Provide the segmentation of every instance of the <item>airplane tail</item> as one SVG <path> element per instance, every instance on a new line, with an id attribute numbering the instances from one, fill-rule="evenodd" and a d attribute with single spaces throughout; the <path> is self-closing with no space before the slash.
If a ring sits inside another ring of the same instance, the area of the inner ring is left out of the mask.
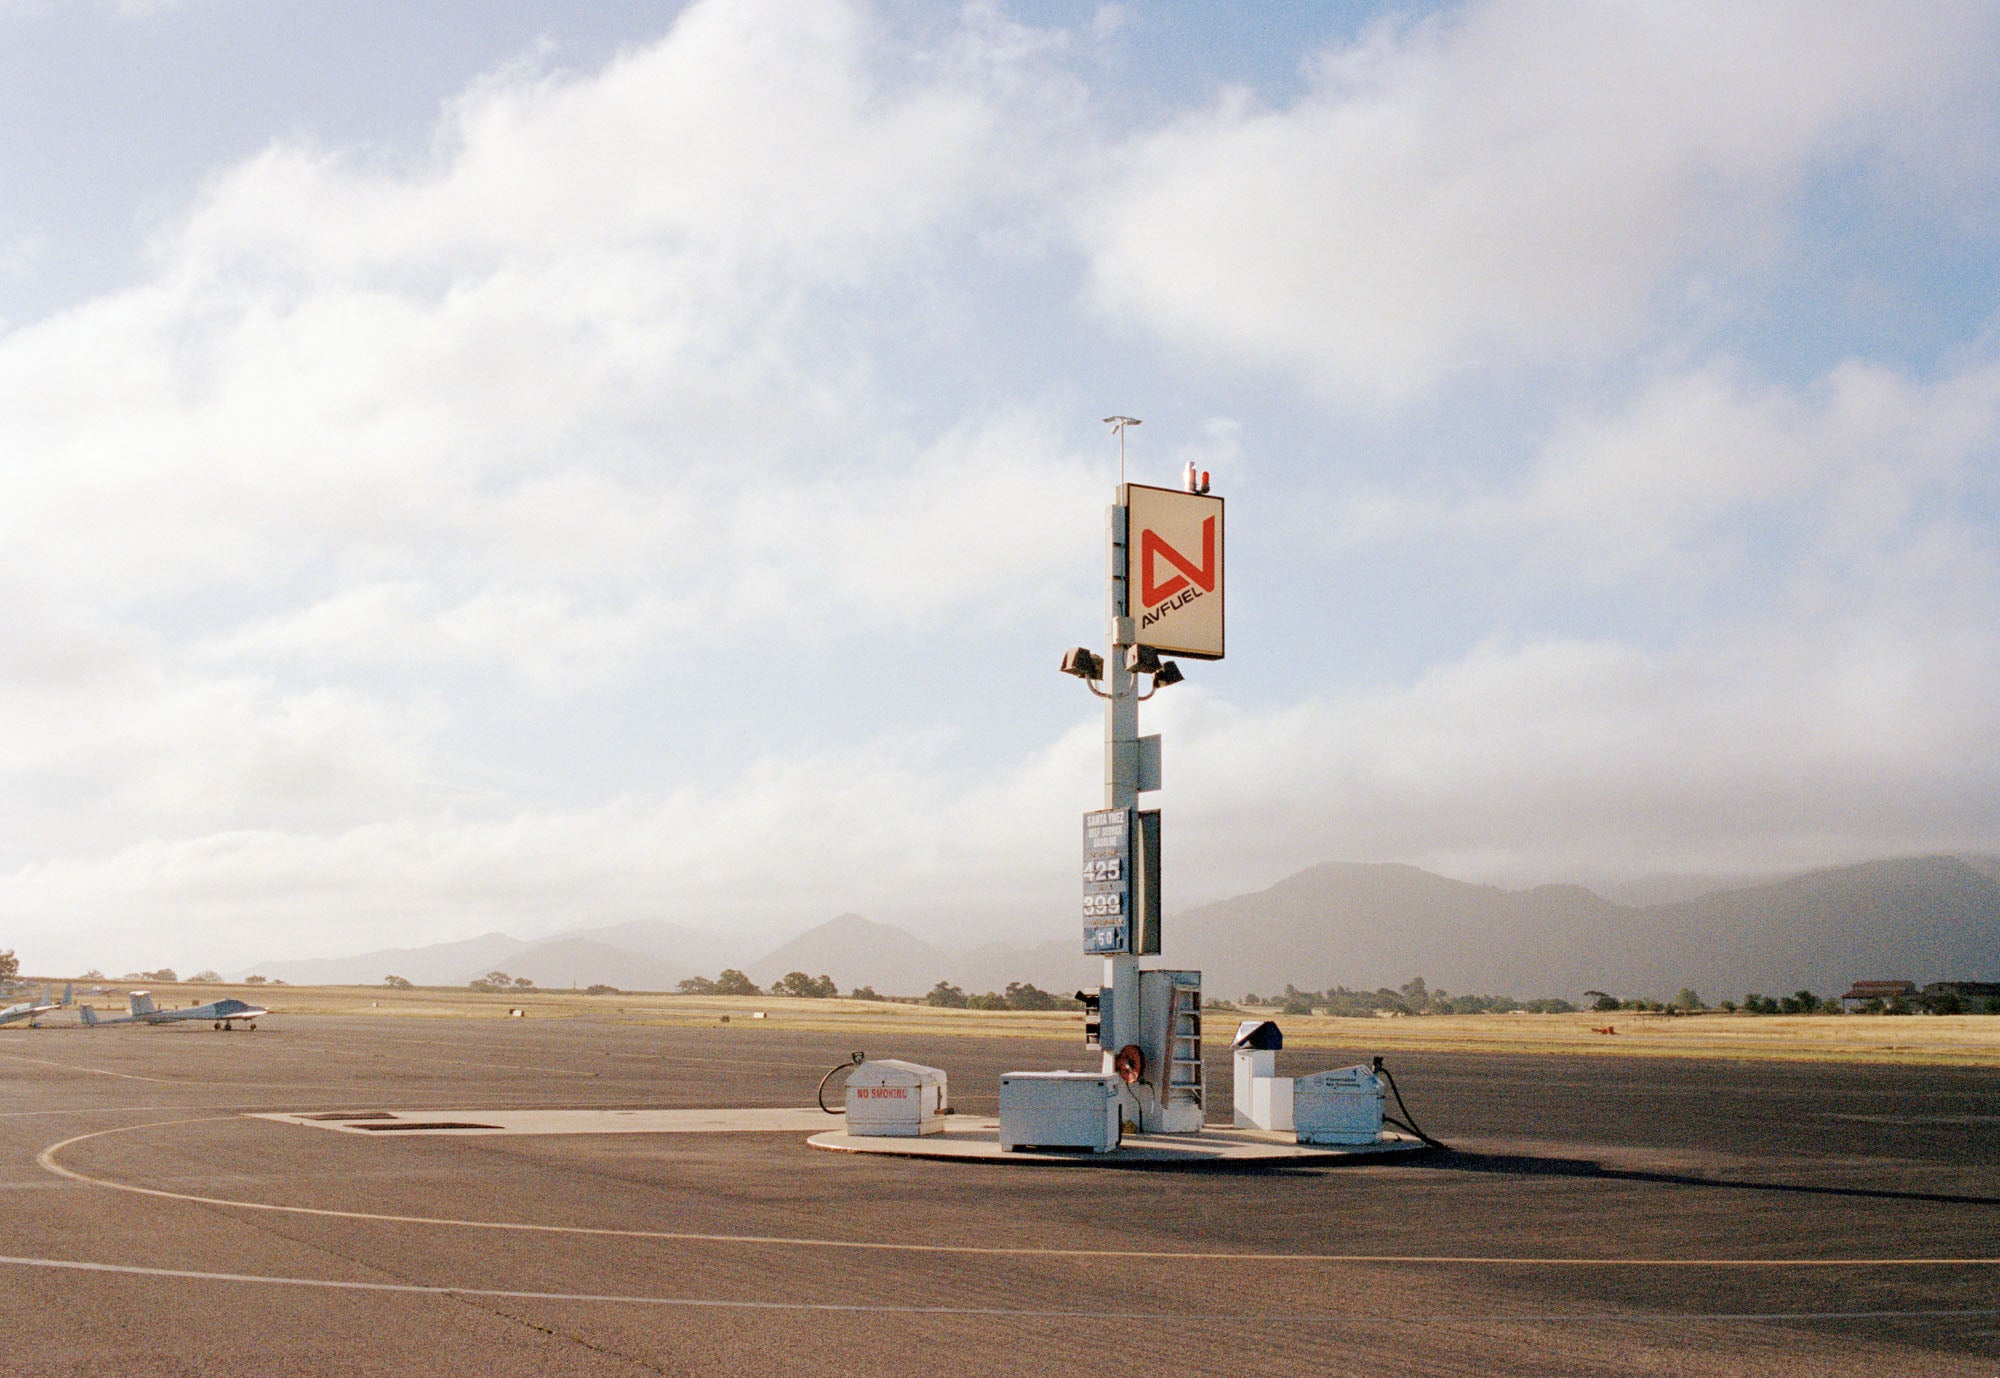
<path id="1" fill-rule="evenodd" d="M 149 992 L 137 991 L 130 994 L 129 999 L 130 1013 L 135 1016 L 149 1015 L 155 1012 L 154 1002 Z"/>
<path id="2" fill-rule="evenodd" d="M 92 1008 L 88 1005 L 80 1006 L 80 1016 L 82 1024 L 86 1026 L 95 1026 L 100 1022 Z"/>
<path id="3" fill-rule="evenodd" d="M 73 982 L 71 983 L 66 983 L 64 993 L 59 1003 L 59 1007 L 65 1008 L 71 1005 L 73 996 Z"/>

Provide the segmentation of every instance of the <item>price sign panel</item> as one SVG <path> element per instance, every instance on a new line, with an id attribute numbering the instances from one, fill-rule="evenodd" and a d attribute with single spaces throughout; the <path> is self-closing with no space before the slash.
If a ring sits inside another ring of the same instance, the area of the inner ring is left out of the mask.
<path id="1" fill-rule="evenodd" d="M 1087 955 L 1127 953 L 1131 950 L 1131 926 L 1134 871 L 1132 849 L 1134 811 L 1121 809 L 1086 813 L 1083 820 L 1082 907 L 1084 950 Z"/>

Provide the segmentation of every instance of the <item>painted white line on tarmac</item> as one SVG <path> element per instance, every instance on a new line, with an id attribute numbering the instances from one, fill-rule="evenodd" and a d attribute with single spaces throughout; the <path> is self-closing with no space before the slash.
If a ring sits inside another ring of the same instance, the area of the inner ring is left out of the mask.
<path id="1" fill-rule="evenodd" d="M 1684 1324 L 1692 1322 L 1760 1323 L 1846 1321 L 1882 1319 L 1988 1319 L 2000 1316 L 2000 1309 L 1877 1309 L 1850 1311 L 1459 1314 L 1392 1316 L 1375 1311 L 1316 1314 L 1204 1314 L 843 1302 L 806 1302 L 565 1292 L 218 1272 L 0 1254 L 0 1265 L 146 1278 L 390 1294 L 752 1311 L 1022 1319 L 1203 1323 L 1298 1324 L 1343 1324 L 1368 1326 L 1556 1323 L 1606 1325 Z"/>
<path id="2" fill-rule="evenodd" d="M 2000 1257 L 1773 1258 L 1672 1258 L 1363 1254 L 1227 1251 L 1133 1250 L 950 1244 L 652 1230 L 393 1214 L 231 1199 L 146 1187 L 91 1176 L 57 1162 L 60 1151 L 91 1139 L 153 1128 L 208 1123 L 236 1116 L 154 1122 L 86 1133 L 51 1144 L 38 1155 L 37 1164 L 57 1176 L 87 1186 L 212 1207 L 404 1225 L 673 1242 L 938 1255 L 1218 1263 L 1264 1263 L 1481 1267 L 1761 1269 L 1976 1268 L 2000 1266 Z"/>
<path id="3" fill-rule="evenodd" d="M 55 1067 L 70 1071 L 101 1076 L 166 1085 L 185 1085 L 192 1084 L 184 1079 L 161 1078 L 114 1071 L 51 1059 L 37 1057 L 5 1050 L 0 1055 L 12 1059 Z"/>

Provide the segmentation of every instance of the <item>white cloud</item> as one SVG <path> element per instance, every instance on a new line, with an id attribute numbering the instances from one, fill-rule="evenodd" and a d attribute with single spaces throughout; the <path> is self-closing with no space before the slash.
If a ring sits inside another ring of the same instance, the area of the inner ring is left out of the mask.
<path id="1" fill-rule="evenodd" d="M 1106 166 L 1093 94 L 1061 74 L 1069 43 L 979 6 L 920 42 L 891 27 L 901 10 L 709 2 L 597 73 L 504 70 L 454 101 L 427 154 L 399 164 L 284 141 L 217 177 L 158 239 L 140 284 L 0 335 L 0 809 L 30 822 L 1 841 L 0 936 L 42 965 L 197 965 L 660 915 L 770 939 L 841 910 L 1018 938 L 1072 931 L 1074 817 L 1096 797 L 1097 725 L 1063 731 L 974 680 L 1033 640 L 1054 648 L 1096 626 L 1105 449 L 1079 452 L 1077 397 L 1147 370 L 1057 301 L 1022 313 L 1083 340 L 1048 366 L 1016 322 L 969 322 L 1014 284 L 1070 285 L 1056 227 L 1081 226 L 1102 305 L 1244 368 L 1412 399 L 1482 352 L 1529 363 L 1626 349 L 1706 292 L 1719 312 L 1755 312 L 1737 277 L 1779 260 L 1801 181 L 1921 139 L 1993 53 L 1984 13 L 1744 5 L 1707 17 L 1578 3 L 1477 5 L 1331 53 L 1298 105 L 1271 111 L 1246 94 L 1142 132 L 1081 218 L 1075 188 Z M 1190 386 L 1183 434 L 1147 426 L 1152 453 L 1288 485 L 1279 522 L 1344 505 L 1345 523 L 1303 541 L 1302 561 L 1368 556 L 1385 586 L 1455 559 L 1473 629 L 1392 681 L 1235 705 L 1191 683 L 1146 710 L 1167 737 L 1174 905 L 1259 884 L 1334 853 L 1515 880 L 1597 870 L 1799 863 L 1991 841 L 2000 583 L 1991 538 L 2000 371 L 1976 360 L 1924 373 L 1855 360 L 1795 388 L 1762 358 L 1716 359 L 1684 339 L 1626 379 L 1529 398 L 1524 413 L 1564 417 L 1524 444 L 1524 473 L 1441 463 L 1367 495 L 1278 453 L 1318 448 L 1324 413 L 1260 415 L 1225 387 Z M 952 668 L 902 683 L 921 722 L 840 727 L 809 697 L 755 742 L 721 744 L 700 783 L 634 767 L 614 785 L 493 746 L 503 732 L 623 755 L 621 728 L 671 678 L 675 728 L 707 746 L 744 695 L 798 669 L 867 682 L 883 644 L 921 642 Z M 1282 590 L 1235 583 L 1251 633 L 1298 635 L 1327 601 L 1308 575 Z M 1143 20 L 1107 6 L 1091 41 L 1113 46 Z M 1601 626 L 1570 600 L 1625 605 Z"/>
<path id="2" fill-rule="evenodd" d="M 2000 713 L 1979 688 L 2000 671 L 2000 640 L 1989 629 L 1856 623 L 1834 651 L 1821 634 L 1786 636 L 1768 624 L 1656 656 L 1611 642 L 1542 641 L 1511 650 L 1487 646 L 1406 686 L 1249 715 L 1191 697 L 1161 710 L 1169 741 L 1168 785 L 1181 809 L 1173 831 L 1180 864 L 1207 898 L 1246 889 L 1322 859 L 1401 860 L 1457 876 L 1523 883 L 1680 870 L 1763 870 L 1909 852 L 1990 850 L 2000 771 L 1973 744 L 2000 738 Z"/>
<path id="3" fill-rule="evenodd" d="M 345 824 L 358 814 L 406 806 L 422 793 L 428 741 L 441 724 L 441 709 L 422 697 L 391 703 L 333 684 L 289 687 L 258 675 L 193 673 L 154 639 L 122 630 L 62 623 L 49 618 L 13 617 L 8 628 L 26 639 L 14 642 L 0 686 L 0 799 L 13 822 L 6 845 L 13 856 L 98 852 L 110 837 L 195 833 L 254 822 L 306 828 Z"/>
<path id="4" fill-rule="evenodd" d="M 1949 607 L 1960 617 L 1966 594 L 2000 595 L 1982 516 L 1995 491 L 1993 456 L 2000 452 L 2000 365 L 1978 364 L 1927 383 L 1888 368 L 1851 361 L 1798 389 L 1763 381 L 1739 363 L 1720 362 L 1656 375 L 1624 398 L 1579 411 L 1554 429 L 1520 478 L 1503 475 L 1446 492 L 1384 487 L 1353 491 L 1339 521 L 1343 541 L 1377 549 L 1427 547 L 1441 540 L 1476 544 L 1490 561 L 1516 571 L 1515 597 L 1546 596 L 1551 583 L 1622 592 L 1642 605 L 1693 591 L 1786 602 L 1816 618 L 1878 598 L 1931 621 L 1923 609 Z"/>
<path id="5" fill-rule="evenodd" d="M 1770 259 L 1786 238 L 1786 219 L 1807 179 L 1841 159 L 1893 147 L 1901 157 L 1931 124 L 1967 126 L 1966 103 L 1987 108 L 2000 31 L 1987 7 L 1763 3 L 1708 10 L 1500 0 L 1399 29 L 1378 25 L 1362 43 L 1325 55 L 1313 91 L 1289 109 L 1271 110 L 1241 90 L 1164 130 L 1142 132 L 1084 226 L 1104 310 L 1136 317 L 1175 343 L 1283 366 L 1324 390 L 1401 398 L 1431 390 L 1469 363 L 1501 371 L 1618 350 L 1699 302 L 1704 277 L 1731 275 Z"/>
<path id="6" fill-rule="evenodd" d="M 532 811 L 487 820 L 438 815 L 317 832 L 263 827 L 134 842 L 102 857 L 61 859 L 25 866 L 0 882 L 0 907 L 39 937 L 29 960 L 52 969 L 89 964 L 242 964 L 261 958 L 439 941 L 497 928 L 523 936 L 642 918 L 661 918 L 715 928 L 751 951 L 850 907 L 962 939 L 966 924 L 986 924 L 996 935 L 1032 933 L 1065 912 L 1075 825 L 1067 804 L 1085 793 L 1094 760 L 1083 735 L 1072 735 L 990 788 L 959 796 L 944 788 L 924 750 L 875 742 L 847 752 L 803 753 L 762 760 L 727 788 L 620 799 L 575 813 Z"/>

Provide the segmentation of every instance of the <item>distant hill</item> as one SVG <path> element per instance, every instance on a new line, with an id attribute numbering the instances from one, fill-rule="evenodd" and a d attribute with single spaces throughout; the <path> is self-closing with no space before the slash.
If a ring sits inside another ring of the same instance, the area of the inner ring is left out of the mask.
<path id="1" fill-rule="evenodd" d="M 1634 912 L 1580 888 L 1552 886 L 1519 892 L 1456 881 L 1403 865 L 1331 863 L 1294 875 L 1267 889 L 1167 917 L 1163 941 L 1175 964 L 1203 969 L 1205 987 L 1220 996 L 1270 992 L 1290 983 L 1313 990 L 1342 984 L 1359 990 L 1398 985 L 1421 973 L 1433 987 L 1456 991 L 1531 995 L 1571 993 L 1597 981 L 1562 967 L 1550 969 L 1550 954 L 1572 948 L 1598 949 Z"/>
<path id="2" fill-rule="evenodd" d="M 723 966 L 740 964 L 744 956 L 726 935 L 658 920 L 640 920 L 612 926 L 580 929 L 561 934 L 554 941 L 589 940 L 654 959 L 680 971 L 680 977 L 714 971 Z M 641 988 L 636 980 L 630 983 L 631 988 Z"/>
<path id="3" fill-rule="evenodd" d="M 295 984 L 329 985 L 380 984 L 386 975 L 399 975 L 419 985 L 459 984 L 503 964 L 530 944 L 497 932 L 465 940 L 414 948 L 383 949 L 349 957 L 268 961 L 246 968 L 235 977 L 257 974 Z"/>
<path id="4" fill-rule="evenodd" d="M 701 973 L 692 965 L 658 958 L 590 938 L 570 937 L 537 944 L 512 955 L 502 965 L 509 976 L 528 979 L 541 987 L 551 989 L 583 988 L 601 983 L 627 990 L 673 990 L 681 979 Z M 492 968 L 481 968 L 450 984 L 462 984 Z"/>
<path id="5" fill-rule="evenodd" d="M 922 995 L 942 979 L 959 985 L 970 993 L 1004 989 L 1009 982 L 1027 981 L 1065 996 L 1086 981 L 1095 986 L 1102 961 L 1083 957 L 1080 942 L 1051 942 L 1031 949 L 992 943 L 965 953 L 938 948 L 900 928 L 871 921 L 858 914 L 844 914 L 813 929 L 745 967 L 752 979 L 765 986 L 794 970 L 832 977 L 843 992 L 865 984 L 885 994 Z"/>
<path id="6" fill-rule="evenodd" d="M 1456 881 L 1403 865 L 1337 863 L 1315 866 L 1259 891 L 1167 916 L 1166 962 L 1204 971 L 1206 988 L 1217 997 L 1300 988 L 1399 986 L 1415 975 L 1448 992 L 1577 997 L 1588 988 L 1663 999 L 1690 985 L 1707 1000 L 1809 988 L 1826 995 L 1864 978 L 2000 980 L 2000 857 L 1984 856 L 1884 860 L 1709 891 L 1704 878 L 1655 885 L 1653 903 L 1619 903 L 1576 885 L 1514 890 Z M 867 984 L 886 994 L 921 995 L 942 978 L 975 993 L 1026 980 L 1060 995 L 1099 981 L 1101 961 L 1082 956 L 1078 939 L 951 950 L 857 914 L 842 914 L 756 958 L 725 935 L 654 921 L 581 929 L 531 943 L 500 934 L 422 948 L 382 950 L 352 958 L 267 962 L 253 970 L 294 983 L 375 984 L 391 972 L 421 984 L 459 985 L 496 968 L 548 988 L 610 984 L 623 989 L 672 990 L 682 978 L 737 965 L 763 986 L 794 970 L 830 975 L 843 992 Z"/>
<path id="7" fill-rule="evenodd" d="M 1729 982 L 1769 994 L 1807 987 L 1823 993 L 1859 978 L 2000 980 L 2000 880 L 1955 857 L 1927 857 L 1875 862 L 1815 872 L 1762 886 L 1714 895 L 1692 903 L 1642 911 L 1636 929 L 1637 949 L 1627 954 L 1635 983 L 1644 975 L 1658 988 L 1676 962 L 1722 993 L 1734 993 Z"/>
<path id="8" fill-rule="evenodd" d="M 1664 873 L 1613 884 L 1590 886 L 1598 895 L 1614 903 L 1630 907 L 1642 907 L 1683 903 L 1726 891 L 1738 890 L 1773 883 L 1786 877 L 1778 873 L 1748 874 Z"/>
<path id="9" fill-rule="evenodd" d="M 1825 994 L 1863 977 L 2000 979 L 2000 879 L 1953 857 L 1870 862 L 1648 907 L 1619 905 L 1577 887 L 1552 886 L 1516 891 L 1452 881 L 1406 866 L 1333 864 L 1314 868 L 1257 893 L 1216 903 L 1170 918 L 1165 942 L 1177 960 L 1205 970 L 1207 988 L 1219 994 L 1264 993 L 1282 986 L 1376 988 L 1423 975 L 1432 987 L 1464 992 L 1576 996 L 1586 988 L 1665 997 L 1688 985 L 1709 999 L 1810 988 Z"/>
<path id="10" fill-rule="evenodd" d="M 875 922 L 857 914 L 847 913 L 821 924 L 744 967 L 751 979 L 766 986 L 795 970 L 814 976 L 830 975 L 843 992 L 859 985 L 871 985 L 886 994 L 921 994 L 946 975 L 947 959 L 938 949 L 900 928 Z"/>

